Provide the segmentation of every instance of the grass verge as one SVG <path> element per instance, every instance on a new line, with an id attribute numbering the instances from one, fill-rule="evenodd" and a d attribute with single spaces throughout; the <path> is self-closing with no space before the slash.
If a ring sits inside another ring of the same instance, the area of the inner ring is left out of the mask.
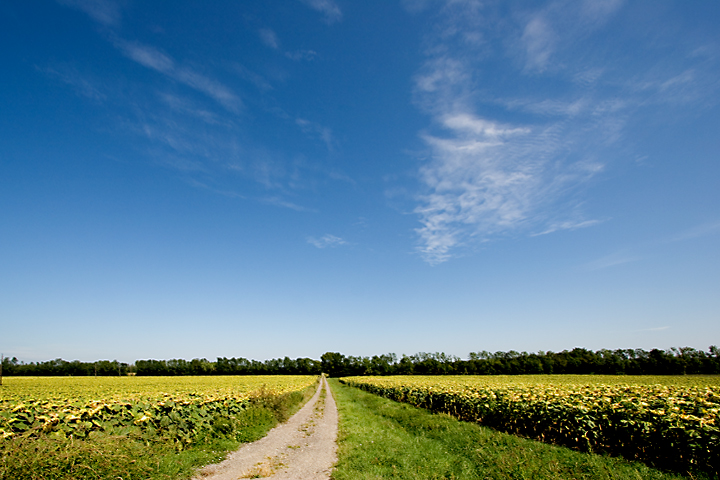
<path id="1" fill-rule="evenodd" d="M 292 416 L 315 393 L 317 383 L 302 392 L 296 392 L 279 397 L 261 395 L 240 415 L 234 418 L 216 418 L 210 431 L 198 442 L 178 452 L 174 444 L 161 441 L 146 442 L 139 438 L 93 434 L 86 440 L 60 439 L 47 435 L 14 438 L 0 441 L 0 480 L 98 480 L 102 479 L 123 480 L 180 480 L 190 478 L 198 467 L 221 461 L 229 452 L 238 448 L 242 443 L 254 441 L 265 436 L 270 429 Z"/>
<path id="2" fill-rule="evenodd" d="M 426 480 L 435 479 L 613 479 L 664 480 L 690 478 L 652 469 L 643 464 L 622 459 L 583 453 L 494 431 L 476 424 L 458 421 L 446 414 L 433 414 L 425 410 L 399 403 L 341 384 L 335 379 L 330 379 L 339 412 L 338 463 L 332 479 L 340 480 L 384 479 L 389 478 Z"/>

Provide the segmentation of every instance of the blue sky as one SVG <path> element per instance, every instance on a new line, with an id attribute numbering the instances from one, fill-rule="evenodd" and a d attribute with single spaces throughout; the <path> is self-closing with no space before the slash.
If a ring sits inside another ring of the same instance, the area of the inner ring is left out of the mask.
<path id="1" fill-rule="evenodd" d="M 351 1 L 345 0 L 281 0 L 274 2 L 138 2 L 134 0 L 9 1 L 0 2 L 0 351 L 23 360 L 236 357 L 263 359 L 286 356 L 319 358 L 327 350 L 352 355 L 443 351 L 461 357 L 480 351 L 696 347 L 720 344 L 720 2 L 590 0 L 519 2 L 460 0 Z"/>

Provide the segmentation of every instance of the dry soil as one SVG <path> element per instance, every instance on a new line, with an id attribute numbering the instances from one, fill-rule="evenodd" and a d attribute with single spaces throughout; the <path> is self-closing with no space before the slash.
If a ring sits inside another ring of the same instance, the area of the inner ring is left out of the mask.
<path id="1" fill-rule="evenodd" d="M 304 480 L 329 479 L 333 466 L 337 460 L 337 431 L 338 417 L 336 405 L 326 379 L 323 378 L 315 394 L 301 410 L 285 423 L 273 428 L 267 436 L 255 442 L 243 445 L 240 449 L 232 453 L 221 463 L 203 467 L 193 480 L 235 480 L 247 478 L 262 478 Z"/>

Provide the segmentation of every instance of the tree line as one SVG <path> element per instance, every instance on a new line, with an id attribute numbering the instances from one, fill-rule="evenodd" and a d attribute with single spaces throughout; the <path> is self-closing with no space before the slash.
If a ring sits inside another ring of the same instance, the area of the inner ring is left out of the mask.
<path id="1" fill-rule="evenodd" d="M 659 350 L 625 349 L 593 351 L 581 348 L 559 352 L 542 352 L 532 353 L 511 351 L 490 353 L 486 351 L 470 353 L 468 360 L 443 353 L 419 353 L 399 358 L 393 353 L 370 357 L 346 356 L 338 352 L 327 352 L 318 360 L 307 358 L 291 359 L 287 357 L 262 361 L 220 357 L 213 361 L 205 359 L 137 360 L 131 364 L 105 360 L 93 362 L 67 361 L 59 359 L 42 362 L 23 363 L 16 358 L 4 358 L 1 372 L 6 376 L 109 376 L 128 375 L 151 376 L 204 375 L 292 375 L 299 374 L 316 375 L 322 372 L 334 377 L 357 375 L 453 375 L 588 374 L 667 375 L 698 374 L 720 374 L 720 348 L 711 345 L 707 352 L 688 347 Z"/>
<path id="2" fill-rule="evenodd" d="M 712 346 L 705 352 L 688 347 L 665 350 L 622 349 L 593 351 L 581 348 L 559 352 L 542 352 L 532 353 L 511 351 L 490 353 L 486 351 L 470 353 L 467 360 L 443 353 L 420 353 L 398 359 L 394 354 L 370 357 L 346 357 L 339 353 L 327 353 L 322 356 L 323 371 L 331 376 L 370 375 L 507 375 L 530 374 L 576 374 L 651 375 L 720 374 L 720 348 Z"/>

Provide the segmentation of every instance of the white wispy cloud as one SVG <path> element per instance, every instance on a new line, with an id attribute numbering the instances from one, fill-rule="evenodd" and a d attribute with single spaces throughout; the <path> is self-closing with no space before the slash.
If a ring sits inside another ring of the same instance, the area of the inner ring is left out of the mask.
<path id="1" fill-rule="evenodd" d="M 130 42 L 115 37 L 114 45 L 128 58 L 150 69 L 157 71 L 210 97 L 227 109 L 236 113 L 242 106 L 242 101 L 233 91 L 219 82 L 197 72 L 187 66 L 177 66 L 175 61 L 168 55 L 154 47 L 136 42 Z"/>
<path id="2" fill-rule="evenodd" d="M 125 56 L 138 63 L 146 67 L 168 75 L 170 75 L 175 69 L 175 63 L 171 58 L 154 47 L 145 45 L 135 42 L 130 42 L 119 39 L 115 40 L 115 46 L 120 49 Z"/>
<path id="3" fill-rule="evenodd" d="M 187 183 L 194 187 L 207 190 L 219 195 L 227 197 L 232 198 L 246 199 L 247 197 L 237 192 L 232 191 L 220 190 L 209 185 L 196 179 L 192 178 L 186 180 Z"/>
<path id="4" fill-rule="evenodd" d="M 634 330 L 634 332 L 651 332 L 662 331 L 670 329 L 670 326 L 661 326 L 659 327 L 654 327 L 642 329 Z"/>
<path id="5" fill-rule="evenodd" d="M 577 3 L 577 8 L 579 8 L 579 13 L 578 18 L 581 18 L 583 24 L 589 24 L 593 26 L 598 26 L 603 24 L 623 6 L 626 0 L 583 0 L 579 2 L 570 2 L 571 5 Z M 560 3 L 560 8 L 566 8 L 569 2 Z"/>
<path id="6" fill-rule="evenodd" d="M 206 183 L 193 178 L 189 178 L 185 181 L 193 187 L 211 192 L 215 194 L 230 198 L 253 201 L 259 202 L 259 203 L 292 210 L 299 212 L 314 212 L 314 210 L 307 208 L 287 200 L 280 196 L 270 196 L 250 197 L 247 195 L 231 190 L 225 190 L 214 187 Z"/>
<path id="7" fill-rule="evenodd" d="M 280 43 L 277 34 L 271 29 L 267 28 L 263 28 L 258 31 L 261 41 L 267 46 L 271 48 L 276 50 L 280 48 Z"/>
<path id="8" fill-rule="evenodd" d="M 601 67 L 590 67 L 574 73 L 572 78 L 574 82 L 586 86 L 590 86 L 596 84 L 598 80 L 602 77 L 605 72 L 605 69 Z"/>
<path id="9" fill-rule="evenodd" d="M 720 222 L 708 222 L 686 230 L 670 237 L 663 242 L 665 243 L 672 243 L 690 240 L 720 233 Z"/>
<path id="10" fill-rule="evenodd" d="M 288 173 L 285 162 L 280 161 L 273 156 L 270 152 L 262 149 L 259 149 L 253 152 L 253 162 L 249 169 L 254 180 L 270 190 L 280 190 L 282 189 L 289 174 Z"/>
<path id="11" fill-rule="evenodd" d="M 525 69 L 530 70 L 544 71 L 547 66 L 551 56 L 555 49 L 555 45 L 558 39 L 554 31 L 548 24 L 543 15 L 538 15 L 531 19 L 526 25 L 521 38 L 525 51 Z"/>
<path id="12" fill-rule="evenodd" d="M 319 171 L 317 164 L 288 161 L 282 154 L 242 140 L 236 133 L 236 124 L 216 112 L 206 112 L 189 100 L 165 93 L 158 95 L 160 102 L 153 104 L 149 98 L 143 102 L 145 109 L 135 111 L 136 118 L 127 120 L 125 128 L 146 139 L 144 151 L 158 165 L 175 170 L 191 186 L 228 197 L 248 200 L 301 212 L 315 211 L 292 200 L 298 192 L 308 188 Z M 331 172 L 325 174 L 331 179 Z"/>
<path id="13" fill-rule="evenodd" d="M 555 0 L 548 3 L 538 10 L 520 15 L 524 20 L 518 44 L 520 55 L 523 60 L 525 73 L 542 73 L 551 68 L 565 68 L 565 66 L 555 58 L 560 51 L 572 48 L 576 40 L 585 37 L 591 32 L 603 26 L 622 6 L 625 0 L 585 0 L 579 1 Z"/>
<path id="14" fill-rule="evenodd" d="M 585 141 L 575 119 L 578 115 L 593 116 L 593 109 L 585 105 L 590 101 L 583 98 L 573 101 L 548 99 L 516 100 L 493 98 L 488 102 L 510 109 L 534 110 L 555 116 L 549 123 L 520 124 L 497 121 L 477 114 L 475 83 L 478 68 L 461 53 L 453 56 L 451 47 L 442 48 L 442 43 L 434 50 L 442 53 L 430 57 L 415 80 L 417 103 L 432 116 L 437 126 L 442 128 L 442 134 L 421 133 L 421 137 L 430 148 L 430 160 L 420 169 L 419 176 L 426 191 L 419 196 L 420 203 L 415 209 L 422 226 L 416 230 L 421 240 L 418 250 L 429 264 L 438 264 L 452 257 L 452 251 L 459 247 L 486 240 L 489 236 L 529 228 L 540 230 L 540 234 L 591 226 L 598 223 L 574 212 L 570 219 L 556 218 L 555 211 L 573 210 L 572 202 L 565 208 L 556 205 L 567 193 L 602 169 L 602 164 L 585 155 L 573 155 L 573 148 Z"/>
<path id="15" fill-rule="evenodd" d="M 328 151 L 332 151 L 334 141 L 331 129 L 317 123 L 301 118 L 297 118 L 295 121 L 296 125 L 306 134 L 319 139 L 325 144 Z"/>
<path id="16" fill-rule="evenodd" d="M 427 147 L 418 174 L 421 186 L 413 212 L 420 218 L 418 253 L 431 265 L 448 260 L 462 250 L 508 234 L 542 235 L 596 226 L 604 221 L 583 216 L 583 186 L 616 159 L 629 120 L 648 105 L 692 104 L 703 89 L 718 90 L 720 82 L 713 74 L 716 55 L 705 54 L 693 56 L 692 49 L 675 63 L 657 55 L 656 64 L 630 65 L 622 72 L 606 61 L 608 57 L 588 55 L 579 47 L 617 15 L 625 3 L 621 0 L 549 1 L 537 8 L 516 7 L 510 15 L 490 3 L 456 0 L 438 0 L 437 23 L 425 42 L 426 59 L 414 78 L 414 103 L 433 120 L 419 135 Z M 602 258 L 588 268 L 601 268 L 637 260 L 634 256 Z M 487 77 L 489 70 L 508 82 Z M 421 1 L 423 10 L 432 5 Z"/>
<path id="17" fill-rule="evenodd" d="M 441 112 L 450 104 L 460 100 L 468 94 L 467 90 L 472 80 L 471 70 L 468 64 L 461 59 L 455 58 L 449 54 L 435 55 L 427 60 L 420 74 L 415 77 L 415 86 L 420 95 L 418 95 L 418 102 L 428 109 L 433 110 L 439 106 Z"/>
<path id="18" fill-rule="evenodd" d="M 238 112 L 243 105 L 241 99 L 229 88 L 221 83 L 186 66 L 178 66 L 171 57 L 155 47 L 121 39 L 115 32 L 116 28 L 110 30 L 108 37 L 115 47 L 127 57 L 141 65 L 159 72 L 208 96 L 232 112 Z M 109 27 L 118 27 L 121 17 L 121 11 L 119 3 L 114 0 L 56 0 L 61 4 L 83 11 L 100 24 Z M 279 44 L 276 36 L 272 30 L 266 29 L 260 31 L 261 38 L 273 48 L 278 48 Z"/>
<path id="19" fill-rule="evenodd" d="M 603 257 L 588 263 L 584 267 L 586 270 L 595 271 L 626 264 L 642 260 L 641 257 L 627 252 L 618 252 Z"/>
<path id="20" fill-rule="evenodd" d="M 103 101 L 107 99 L 107 95 L 104 91 L 102 83 L 86 75 L 82 74 L 76 69 L 67 65 L 54 65 L 56 66 L 42 68 L 38 67 L 38 70 L 52 77 L 57 79 L 73 88 L 77 94 L 92 100 L 99 102 Z"/>
<path id="21" fill-rule="evenodd" d="M 595 108 L 591 99 L 587 98 L 578 98 L 569 100 L 559 99 L 544 99 L 540 100 L 534 99 L 517 99 L 506 101 L 505 106 L 512 111 L 516 109 L 541 115 L 567 117 L 572 117 L 587 112 L 589 108 Z"/>
<path id="22" fill-rule="evenodd" d="M 311 8 L 322 13 L 324 16 L 327 23 L 331 24 L 342 20 L 343 15 L 341 10 L 334 0 L 300 0 L 305 4 Z"/>
<path id="23" fill-rule="evenodd" d="M 238 63 L 232 63 L 229 68 L 234 72 L 241 78 L 251 83 L 261 90 L 265 91 L 272 90 L 273 88 L 269 81 L 266 78 L 243 65 Z"/>
<path id="24" fill-rule="evenodd" d="M 117 26 L 121 20 L 121 11 L 120 6 L 116 1 L 110 0 L 57 0 L 60 4 L 81 10 L 97 22 L 106 26 Z"/>
<path id="25" fill-rule="evenodd" d="M 293 210 L 300 212 L 312 212 L 313 210 L 289 201 L 281 197 L 276 196 L 264 197 L 260 198 L 260 200 L 263 203 Z"/>
<path id="26" fill-rule="evenodd" d="M 467 113 L 449 113 L 442 116 L 442 124 L 449 129 L 461 134 L 465 134 L 473 138 L 481 138 L 491 142 L 500 142 L 502 137 L 506 137 L 518 134 L 525 134 L 530 133 L 530 128 L 504 126 L 492 121 L 486 120 Z"/>
<path id="27" fill-rule="evenodd" d="M 175 71 L 172 77 L 181 82 L 212 98 L 230 111 L 237 112 L 242 107 L 242 103 L 239 97 L 229 88 L 215 80 L 198 73 L 192 69 L 183 67 Z"/>
<path id="28" fill-rule="evenodd" d="M 296 50 L 294 51 L 289 51 L 285 53 L 286 57 L 294 61 L 311 61 L 315 59 L 318 55 L 314 50 Z"/>
<path id="29" fill-rule="evenodd" d="M 311 237 L 307 237 L 307 242 L 312 245 L 320 249 L 339 246 L 348 244 L 347 242 L 341 238 L 331 234 L 327 234 L 320 238 Z"/>
<path id="30" fill-rule="evenodd" d="M 576 221 L 568 220 L 560 222 L 551 224 L 546 229 L 542 231 L 537 233 L 531 234 L 531 236 L 538 236 L 553 233 L 557 231 L 566 230 L 574 230 L 594 226 L 602 222 L 599 220 L 592 220 Z"/>
<path id="31" fill-rule="evenodd" d="M 640 251 L 645 252 L 656 247 L 675 243 L 688 241 L 708 236 L 716 235 L 720 235 L 720 222 L 716 221 L 701 224 L 670 236 L 654 240 L 604 256 L 583 265 L 583 269 L 592 271 L 605 269 L 643 260 L 643 256 L 634 252 Z"/>
<path id="32" fill-rule="evenodd" d="M 628 88 L 635 90 L 642 98 L 644 103 L 650 105 L 677 105 L 682 106 L 690 104 L 694 104 L 704 108 L 710 107 L 717 104 L 715 92 L 720 91 L 720 78 L 714 75 L 708 75 L 705 69 L 695 68 L 678 68 L 673 66 L 654 69 L 628 82 Z M 708 65 L 715 62 L 707 61 Z"/>
<path id="33" fill-rule="evenodd" d="M 174 119 L 172 115 L 153 114 L 155 115 L 146 115 L 134 126 L 138 131 L 154 144 L 168 148 L 171 150 L 163 149 L 163 155 L 179 160 L 174 160 L 170 164 L 182 170 L 202 170 L 204 162 L 198 161 L 181 160 L 189 157 L 196 158 L 206 158 L 213 154 L 205 148 L 204 143 L 197 135 L 192 133 L 191 128 Z"/>
<path id="34" fill-rule="evenodd" d="M 207 124 L 229 126 L 230 124 L 226 119 L 222 119 L 217 113 L 194 102 L 187 98 L 182 97 L 176 94 L 166 93 L 161 92 L 158 97 L 174 111 L 192 116 L 200 119 Z"/>
<path id="35" fill-rule="evenodd" d="M 571 187 L 593 175 L 598 167 L 578 162 L 566 164 L 558 162 L 566 148 L 562 137 L 568 133 L 560 125 L 538 128 L 501 124 L 466 113 L 445 116 L 441 120 L 450 134 L 442 137 L 429 135 L 421 136 L 431 149 L 432 160 L 421 169 L 420 178 L 429 192 L 420 196 L 421 202 L 414 212 L 419 215 L 422 226 L 416 230 L 422 241 L 419 251 L 428 263 L 437 264 L 451 257 L 450 251 L 474 239 L 482 240 L 491 235 L 504 233 L 549 222 L 543 232 L 592 226 L 596 221 L 557 221 L 547 210 Z"/>
<path id="36" fill-rule="evenodd" d="M 315 188 L 318 176 L 335 181 L 349 181 L 336 168 L 306 159 L 301 155 L 290 155 L 253 141 L 242 127 L 236 114 L 245 108 L 242 99 L 232 88 L 207 73 L 203 65 L 224 64 L 228 70 L 266 93 L 274 88 L 265 77 L 237 62 L 184 60 L 175 58 L 163 48 L 124 38 L 121 34 L 122 7 L 126 0 L 56 0 L 61 4 L 85 13 L 104 28 L 98 29 L 99 36 L 113 45 L 119 53 L 137 64 L 188 88 L 163 87 L 155 81 L 150 85 L 137 81 L 129 89 L 104 79 L 96 80 L 72 67 L 55 65 L 37 69 L 71 87 L 80 95 L 113 108 L 118 129 L 136 136 L 134 147 L 156 165 L 171 169 L 190 186 L 225 196 L 303 212 L 315 211 L 294 200 L 298 192 Z M 276 106 L 268 109 L 287 122 L 286 128 L 299 128 L 309 137 L 318 139 L 331 150 L 335 142 L 330 128 L 308 120 L 291 116 Z M 332 1 L 308 0 L 307 5 L 323 14 L 328 24 L 342 19 L 340 8 Z M 256 31 L 261 41 L 270 48 L 279 50 L 282 45 L 278 35 L 271 28 L 261 28 Z M 318 55 L 314 50 L 296 50 L 285 54 L 294 61 L 311 60 Z"/>

